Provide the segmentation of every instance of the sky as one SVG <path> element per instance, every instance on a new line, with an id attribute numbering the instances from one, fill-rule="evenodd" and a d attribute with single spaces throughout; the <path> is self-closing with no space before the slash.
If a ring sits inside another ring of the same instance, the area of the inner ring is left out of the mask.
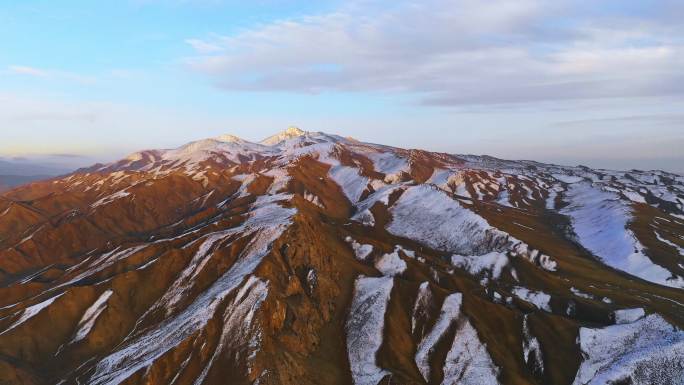
<path id="1" fill-rule="evenodd" d="M 416 0 L 370 1 L 220 0 L 6 1 L 0 9 L 0 161 L 35 162 L 67 168 L 115 160 L 135 151 L 150 148 L 173 148 L 193 140 L 229 133 L 254 142 L 292 125 L 311 131 L 322 131 L 395 146 L 465 154 L 486 154 L 508 159 L 527 159 L 564 164 L 619 169 L 663 169 L 684 174 L 684 1 L 534 1 Z"/>

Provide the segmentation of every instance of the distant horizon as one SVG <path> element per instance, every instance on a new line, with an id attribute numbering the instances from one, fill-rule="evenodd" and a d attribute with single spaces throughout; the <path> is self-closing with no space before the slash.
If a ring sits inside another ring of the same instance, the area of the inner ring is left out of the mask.
<path id="1" fill-rule="evenodd" d="M 222 135 L 233 135 L 252 143 L 257 143 L 265 139 L 269 136 L 283 131 L 283 129 L 258 138 L 252 138 L 236 135 L 230 132 L 225 132 L 214 136 L 192 138 L 175 146 L 161 147 L 155 147 L 151 146 L 134 149 L 128 152 L 99 157 L 75 156 L 60 154 L 54 154 L 17 157 L 11 157 L 0 155 L 0 175 L 14 175 L 3 172 L 2 161 L 22 165 L 48 169 L 53 167 L 56 171 L 49 173 L 20 173 L 15 175 L 38 176 L 54 176 L 72 172 L 78 169 L 92 166 L 99 163 L 105 164 L 118 161 L 134 153 L 149 150 L 159 150 L 174 149 L 195 141 L 206 139 L 212 139 Z M 294 127 L 310 132 L 318 132 L 345 137 L 349 137 L 362 142 L 384 145 L 406 149 L 412 149 L 452 154 L 456 156 L 460 155 L 489 156 L 503 160 L 518 161 L 532 161 L 547 164 L 552 164 L 569 167 L 584 166 L 596 169 L 623 171 L 635 170 L 648 171 L 655 170 L 684 175 L 684 169 L 677 170 L 654 167 L 631 167 L 623 168 L 611 167 L 611 165 L 617 165 L 631 162 L 633 164 L 657 164 L 658 160 L 651 159 L 626 161 L 625 159 L 615 159 L 611 160 L 601 159 L 585 159 L 585 163 L 575 163 L 567 159 L 555 159 L 514 158 L 498 156 L 494 154 L 442 151 L 434 149 L 417 147 L 403 147 L 375 141 L 371 141 L 337 132 L 328 132 L 319 130 L 302 128 L 294 125 L 285 126 L 285 128 Z"/>
<path id="2" fill-rule="evenodd" d="M 113 160 L 142 148 L 166 148 L 228 132 L 247 138 L 264 137 L 290 124 L 322 132 L 338 132 L 370 142 L 442 152 L 484 154 L 506 159 L 523 159 L 615 169 L 659 169 L 684 173 L 684 32 L 684 2 L 665 0 L 650 2 L 609 0 L 597 4 L 568 0 L 549 2 L 533 0 L 484 2 L 437 0 L 323 0 L 311 3 L 299 0 L 244 2 L 233 0 L 150 0 L 43 2 L 9 1 L 0 11 L 0 157 L 27 157 L 61 167 Z"/>

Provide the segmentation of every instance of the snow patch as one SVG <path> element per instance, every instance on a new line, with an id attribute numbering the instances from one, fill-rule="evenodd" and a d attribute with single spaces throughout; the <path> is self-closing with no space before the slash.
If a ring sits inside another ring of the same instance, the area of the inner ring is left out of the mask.
<path id="1" fill-rule="evenodd" d="M 356 206 L 356 213 L 352 217 L 353 220 L 359 221 L 365 225 L 374 226 L 375 222 L 374 217 L 370 210 L 377 202 L 380 202 L 386 206 L 389 204 L 389 196 L 400 187 L 395 186 L 383 185 L 376 191 L 360 202 Z"/>
<path id="2" fill-rule="evenodd" d="M 430 381 L 430 358 L 436 345 L 446 332 L 452 323 L 457 320 L 461 313 L 460 310 L 462 302 L 462 293 L 455 293 L 446 297 L 442 306 L 439 317 L 431 331 L 424 337 L 417 348 L 417 352 L 415 357 L 415 361 L 424 379 L 428 382 Z"/>
<path id="3" fill-rule="evenodd" d="M 409 168 L 408 162 L 403 158 L 398 156 L 392 152 L 377 152 L 367 153 L 366 156 L 373 162 L 375 171 L 388 175 L 397 174 L 401 172 L 407 172 Z"/>
<path id="4" fill-rule="evenodd" d="M 256 322 L 256 314 L 262 303 L 268 295 L 268 283 L 252 275 L 247 279 L 223 313 L 224 325 L 218 344 L 211 358 L 195 381 L 195 384 L 202 384 L 214 364 L 226 348 L 242 347 L 236 350 L 236 354 L 230 357 L 240 362 L 246 362 L 249 375 L 253 371 L 254 360 L 261 344 L 261 332 Z"/>
<path id="5" fill-rule="evenodd" d="M 520 299 L 533 304 L 538 308 L 546 311 L 551 312 L 550 302 L 551 296 L 543 292 L 530 290 L 524 287 L 517 286 L 512 289 L 513 294 Z"/>
<path id="6" fill-rule="evenodd" d="M 643 308 L 634 308 L 630 309 L 626 309 L 618 310 L 614 311 L 614 318 L 616 324 L 625 324 L 634 322 L 640 319 L 645 316 L 645 312 Z"/>
<path id="7" fill-rule="evenodd" d="M 384 276 L 392 276 L 399 275 L 407 269 L 407 265 L 405 261 L 401 259 L 398 253 L 398 249 L 393 252 L 382 256 L 375 262 L 375 266 Z"/>
<path id="8" fill-rule="evenodd" d="M 108 289 L 101 294 L 96 300 L 85 312 L 80 320 L 79 320 L 76 334 L 69 344 L 72 344 L 82 340 L 87 337 L 100 314 L 106 309 L 108 300 L 113 293 L 112 289 Z"/>
<path id="9" fill-rule="evenodd" d="M 607 265 L 648 281 L 667 286 L 673 287 L 684 288 L 684 278 L 675 275 L 663 267 L 652 262 L 644 253 L 643 247 L 632 232 L 626 227 L 631 219 L 631 212 L 628 206 L 624 205 L 617 194 L 594 188 L 588 183 L 577 183 L 570 186 L 566 194 L 570 204 L 561 210 L 561 213 L 570 216 L 573 230 L 580 244 L 596 255 Z"/>
<path id="10" fill-rule="evenodd" d="M 366 258 L 372 253 L 373 249 L 372 245 L 365 244 L 361 244 L 354 240 L 348 235 L 345 239 L 346 242 L 350 244 L 353 250 L 357 260 L 361 261 L 365 261 Z"/>
<path id="11" fill-rule="evenodd" d="M 678 253 L 680 256 L 684 256 L 684 248 L 681 247 L 673 242 L 670 241 L 661 236 L 657 231 L 654 231 L 656 237 L 659 241 L 664 243 L 676 249 Z"/>
<path id="12" fill-rule="evenodd" d="M 586 299 L 593 300 L 594 298 L 594 296 L 590 294 L 583 292 L 580 290 L 574 287 L 571 287 L 570 290 L 575 296 Z"/>
<path id="13" fill-rule="evenodd" d="M 347 337 L 347 349 L 354 385 L 376 385 L 389 372 L 377 366 L 376 355 L 382 344 L 385 315 L 393 284 L 393 277 L 372 278 L 363 276 L 356 279 L 353 298 L 349 315 L 346 325 Z"/>
<path id="14" fill-rule="evenodd" d="M 91 205 L 91 208 L 96 208 L 100 206 L 106 205 L 113 202 L 117 200 L 128 196 L 131 195 L 129 192 L 125 191 L 127 189 L 124 189 L 105 197 L 100 199 Z"/>
<path id="15" fill-rule="evenodd" d="M 451 348 L 447 354 L 444 366 L 444 376 L 443 385 L 455 384 L 466 385 L 487 385 L 498 384 L 497 376 L 500 369 L 493 362 L 484 344 L 480 340 L 475 329 L 467 319 L 461 322 L 457 329 Z"/>
<path id="16" fill-rule="evenodd" d="M 429 285 L 429 282 L 425 281 L 419 287 L 418 292 L 415 303 L 413 308 L 412 317 L 412 333 L 415 333 L 419 321 L 428 318 L 430 305 L 433 300 L 433 295 Z"/>
<path id="17" fill-rule="evenodd" d="M 349 200 L 353 204 L 357 202 L 368 185 L 368 178 L 361 176 L 358 169 L 346 166 L 338 165 L 331 168 L 328 175 L 341 187 L 345 195 Z"/>
<path id="18" fill-rule="evenodd" d="M 472 275 L 478 275 L 484 272 L 488 279 L 497 279 L 499 278 L 504 267 L 508 265 L 509 261 L 507 256 L 502 253 L 494 251 L 480 256 L 473 256 L 453 255 L 451 258 L 451 264 L 456 267 L 461 268 L 467 271 Z"/>
<path id="19" fill-rule="evenodd" d="M 582 177 L 571 175 L 564 174 L 560 174 L 554 173 L 556 174 L 552 174 L 552 175 L 555 179 L 564 183 L 572 184 L 577 183 L 584 180 Z"/>
<path id="20" fill-rule="evenodd" d="M 325 208 L 318 196 L 308 191 L 305 191 L 303 195 L 304 199 L 321 208 Z"/>
<path id="21" fill-rule="evenodd" d="M 407 189 L 391 209 L 392 220 L 387 227 L 388 231 L 394 235 L 403 237 L 423 243 L 434 249 L 468 255 L 485 253 L 491 251 L 492 244 L 497 242 L 496 238 L 505 237 L 505 233 L 499 231 L 491 227 L 482 217 L 463 207 L 456 201 L 447 196 L 444 192 L 428 185 L 418 185 Z"/>
<path id="22" fill-rule="evenodd" d="M 544 370 L 543 358 L 540 344 L 537 338 L 531 334 L 528 322 L 528 314 L 525 314 L 523 320 L 523 355 L 525 363 L 533 368 L 539 374 L 543 374 Z"/>
<path id="23" fill-rule="evenodd" d="M 666 384 L 684 384 L 684 332 L 668 323 L 660 315 L 652 314 L 635 322 L 599 328 L 580 328 L 579 343 L 584 359 L 576 375 L 573 385 L 596 385 L 614 383 L 629 383 L 635 385 Z"/>
<path id="24" fill-rule="evenodd" d="M 51 305 L 57 298 L 61 297 L 65 293 L 61 293 L 37 304 L 28 307 L 24 309 L 19 319 L 16 320 L 16 321 L 0 334 L 2 335 L 8 332 L 24 323 L 33 317 L 38 314 L 44 309 Z"/>

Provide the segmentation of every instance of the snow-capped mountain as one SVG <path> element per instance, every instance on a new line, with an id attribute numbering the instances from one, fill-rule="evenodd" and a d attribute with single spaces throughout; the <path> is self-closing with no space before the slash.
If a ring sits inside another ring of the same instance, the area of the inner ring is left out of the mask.
<path id="1" fill-rule="evenodd" d="M 684 176 L 658 171 L 613 171 L 394 148 L 323 133 L 290 128 L 256 144 L 230 135 L 193 142 L 176 149 L 142 151 L 110 164 L 93 166 L 63 177 L 14 189 L 0 197 L 0 383 L 42 384 L 681 384 L 684 380 Z"/>

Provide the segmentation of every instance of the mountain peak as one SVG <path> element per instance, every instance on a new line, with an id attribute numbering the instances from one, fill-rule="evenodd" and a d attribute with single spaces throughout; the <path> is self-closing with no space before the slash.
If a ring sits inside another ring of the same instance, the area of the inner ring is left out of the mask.
<path id="1" fill-rule="evenodd" d="M 305 134 L 305 131 L 304 131 L 299 128 L 295 126 L 290 126 L 283 132 L 286 134 L 294 136 L 300 136 Z"/>
<path id="2" fill-rule="evenodd" d="M 221 142 L 234 143 L 238 143 L 245 142 L 245 140 L 241 138 L 231 134 L 224 134 L 216 137 L 214 139 Z"/>
<path id="3" fill-rule="evenodd" d="M 308 133 L 295 126 L 290 126 L 285 130 L 281 132 L 269 137 L 265 139 L 259 143 L 271 146 L 269 145 L 274 145 L 279 143 L 285 140 L 306 135 Z"/>

